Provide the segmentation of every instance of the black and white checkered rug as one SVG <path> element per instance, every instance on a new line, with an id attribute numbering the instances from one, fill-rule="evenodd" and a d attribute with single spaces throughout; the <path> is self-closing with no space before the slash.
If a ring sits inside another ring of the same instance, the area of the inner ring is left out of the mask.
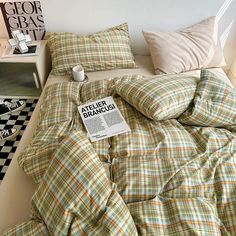
<path id="1" fill-rule="evenodd" d="M 3 129 L 16 128 L 20 130 L 20 131 L 17 137 L 13 140 L 4 141 L 0 141 L 0 184 L 3 179 L 8 167 L 9 167 L 10 163 L 15 152 L 18 144 L 29 121 L 36 105 L 38 101 L 38 99 L 20 99 L 26 101 L 26 106 L 22 111 L 18 111 L 13 113 L 9 115 L 4 116 L 0 118 L 0 130 Z M 4 101 L 8 101 L 9 102 L 19 100 L 19 99 L 4 99 Z"/>

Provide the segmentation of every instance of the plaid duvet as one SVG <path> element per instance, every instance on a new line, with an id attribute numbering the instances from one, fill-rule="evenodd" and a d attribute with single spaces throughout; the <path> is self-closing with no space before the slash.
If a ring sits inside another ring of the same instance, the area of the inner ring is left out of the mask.
<path id="1" fill-rule="evenodd" d="M 117 79 L 113 79 L 85 84 L 72 83 L 62 83 L 48 87 L 46 91 L 43 108 L 40 113 L 40 122 L 32 142 L 19 157 L 19 162 L 24 171 L 38 183 L 38 187 L 32 199 L 32 207 L 31 220 L 16 226 L 2 235 L 146 235 L 236 235 L 236 134 L 230 126 L 220 127 L 185 125 L 177 119 L 170 119 L 162 121 L 150 120 L 129 104 L 114 92 Z M 131 132 L 92 143 L 88 140 L 76 107 L 85 102 L 112 95 L 117 105 L 131 128 Z M 118 80 L 127 80 L 127 76 Z"/>

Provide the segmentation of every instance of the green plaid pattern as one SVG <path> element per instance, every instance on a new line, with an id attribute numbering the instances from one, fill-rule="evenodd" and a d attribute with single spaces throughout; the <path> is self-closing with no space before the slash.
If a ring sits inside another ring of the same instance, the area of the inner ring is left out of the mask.
<path id="1" fill-rule="evenodd" d="M 179 119 L 180 122 L 185 124 L 192 125 L 208 126 L 219 127 L 223 127 L 232 125 L 236 125 L 236 89 L 232 87 L 222 80 L 216 77 L 216 75 L 207 70 L 201 70 L 201 80 L 198 84 L 194 100 L 194 106 L 187 110 Z"/>
<path id="2" fill-rule="evenodd" d="M 21 235 L 51 235 L 98 235 L 96 236 L 105 235 L 137 235 L 137 231 L 132 218 L 127 207 L 120 196 L 115 189 L 115 185 L 107 178 L 105 171 L 97 155 L 92 146 L 86 137 L 82 132 L 73 132 L 60 143 L 60 148 L 55 152 L 44 176 L 32 198 L 33 211 L 31 223 L 25 223 L 17 228 L 21 230 Z M 4 235 L 14 235 L 14 231 L 11 230 Z"/>
<path id="3" fill-rule="evenodd" d="M 116 92 L 126 101 L 144 115 L 149 118 L 155 120 L 162 120 L 174 118 L 178 117 L 181 114 L 188 108 L 193 99 L 196 88 L 197 82 L 197 77 L 188 77 L 181 75 L 169 75 L 167 76 L 162 76 L 157 79 L 149 78 L 144 78 L 125 82 L 121 80 L 116 85 Z"/>
<path id="4" fill-rule="evenodd" d="M 235 235 L 236 229 L 236 166 L 235 162 L 236 154 L 236 133 L 227 128 L 220 128 L 183 125 L 176 119 L 157 121 L 149 119 L 115 93 L 115 86 L 123 80 L 125 84 L 129 81 L 136 81 L 143 78 L 134 75 L 100 82 L 82 84 L 72 83 L 62 83 L 48 87 L 45 94 L 43 106 L 40 113 L 40 121 L 31 144 L 19 157 L 19 163 L 26 173 L 34 178 L 38 184 L 38 188 L 32 199 L 32 215 L 30 221 L 10 229 L 5 235 L 135 235 L 171 235 L 175 236 L 184 235 L 202 235 L 206 236 L 225 235 Z M 98 91 L 103 96 L 112 95 L 121 112 L 131 129 L 131 132 L 119 135 L 90 144 L 88 140 L 81 120 L 77 111 L 77 105 L 101 97 Z M 181 89 L 180 85 L 176 79 L 175 84 Z M 55 107 L 54 111 L 50 112 L 51 107 Z M 173 78 L 170 74 L 166 79 Z M 159 76 L 151 78 L 157 80 Z"/>
<path id="5" fill-rule="evenodd" d="M 39 222 L 36 220 L 31 220 L 28 222 L 26 222 L 15 226 L 10 229 L 2 234 L 0 235 L 5 236 L 14 236 L 18 235 L 25 236 L 48 236 L 50 235 L 44 223 L 40 222 Z"/>
<path id="6" fill-rule="evenodd" d="M 86 131 L 83 125 L 78 111 L 77 106 L 81 104 L 81 98 L 86 96 L 81 96 L 83 87 L 87 87 L 87 84 L 72 82 L 70 83 L 65 82 L 50 86 L 45 89 L 44 101 L 39 114 L 39 123 L 32 142 L 18 158 L 19 163 L 27 174 L 33 178 L 36 183 L 40 182 L 51 158 L 53 151 L 57 149 L 61 141 L 74 130 L 81 130 L 86 136 Z M 109 158 L 108 150 L 109 146 L 108 140 L 100 140 L 100 141 L 92 143 L 101 160 L 107 161 Z M 89 94 L 92 93 L 94 87 L 92 83 L 87 83 L 91 85 L 91 89 L 88 89 L 88 98 L 90 98 Z M 37 158 L 33 157 L 37 156 Z"/>
<path id="7" fill-rule="evenodd" d="M 128 30 L 128 26 L 126 22 L 124 24 L 108 29 L 104 31 L 87 36 L 78 36 L 74 34 L 70 33 L 55 33 L 51 32 L 47 33 L 46 37 L 50 49 L 52 60 L 52 72 L 56 75 L 71 75 L 71 71 L 73 67 L 79 64 L 82 65 L 85 71 L 92 71 L 107 70 L 121 68 L 135 68 L 136 66 L 130 45 L 130 40 Z"/>

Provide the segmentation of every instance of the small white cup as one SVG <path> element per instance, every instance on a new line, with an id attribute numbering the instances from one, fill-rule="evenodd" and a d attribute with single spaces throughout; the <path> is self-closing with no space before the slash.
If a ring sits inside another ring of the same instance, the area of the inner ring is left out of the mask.
<path id="1" fill-rule="evenodd" d="M 84 80 L 85 78 L 84 70 L 82 66 L 80 65 L 78 65 L 72 68 L 73 76 L 73 77 L 75 81 L 80 81 L 80 82 Z"/>

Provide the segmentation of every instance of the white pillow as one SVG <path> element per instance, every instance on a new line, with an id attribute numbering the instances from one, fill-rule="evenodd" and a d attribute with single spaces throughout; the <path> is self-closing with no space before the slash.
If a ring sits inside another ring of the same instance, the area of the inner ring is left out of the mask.
<path id="1" fill-rule="evenodd" d="M 166 73 L 169 74 L 185 72 L 186 71 L 204 68 L 219 67 L 225 66 L 225 62 L 222 49 L 218 39 L 218 24 L 215 17 L 211 17 L 194 25 L 178 32 L 160 32 L 143 31 L 144 36 L 149 48 L 152 59 L 154 65 L 155 73 L 158 74 Z"/>

